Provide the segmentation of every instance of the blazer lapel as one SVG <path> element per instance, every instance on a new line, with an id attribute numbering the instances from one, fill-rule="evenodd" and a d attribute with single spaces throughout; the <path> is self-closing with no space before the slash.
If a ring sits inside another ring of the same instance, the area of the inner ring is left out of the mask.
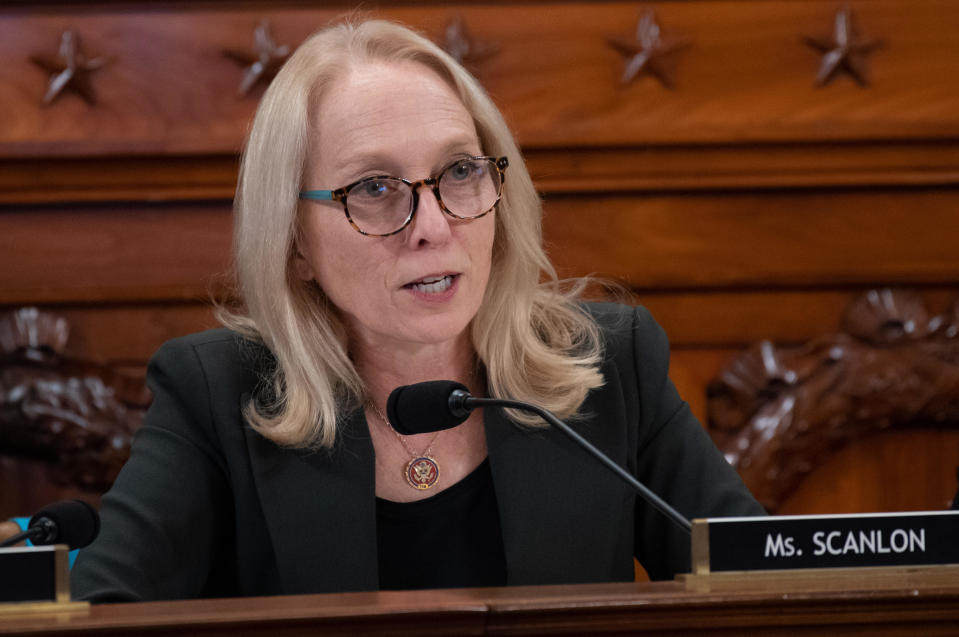
<path id="1" fill-rule="evenodd" d="M 374 590 L 378 588 L 374 459 L 372 443 L 362 410 L 355 410 L 341 427 L 336 448 L 332 451 L 310 451 L 283 449 L 248 428 L 247 435 L 253 474 L 285 594 L 343 591 Z"/>
<path id="2" fill-rule="evenodd" d="M 626 551 L 625 570 L 631 574 L 631 538 L 621 536 L 615 529 L 631 529 L 631 525 L 622 526 L 620 520 L 632 510 L 631 495 L 613 474 L 559 432 L 552 429 L 524 429 L 512 423 L 500 408 L 486 408 L 485 423 L 490 463 L 500 515 L 510 585 L 529 585 L 610 580 L 612 574 L 624 569 L 622 552 Z"/>

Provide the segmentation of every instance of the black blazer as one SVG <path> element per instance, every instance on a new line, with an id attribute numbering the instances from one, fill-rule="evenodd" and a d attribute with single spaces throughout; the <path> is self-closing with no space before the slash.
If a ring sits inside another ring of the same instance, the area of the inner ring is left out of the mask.
<path id="1" fill-rule="evenodd" d="M 101 536 L 80 554 L 71 575 L 74 597 L 96 601 L 139 600 L 371 590 L 378 588 L 373 448 L 362 409 L 347 415 L 334 451 L 285 450 L 245 426 L 240 412 L 273 362 L 269 352 L 221 328 L 167 342 L 151 360 L 147 379 L 155 398 L 133 445 L 131 457 L 102 503 Z M 634 554 L 655 580 L 689 570 L 689 537 L 638 498 L 619 479 L 556 431 L 523 429 L 511 423 L 500 409 L 484 410 L 490 464 L 500 513 L 509 585 L 632 581 Z M 665 334 L 645 309 L 593 304 L 590 308 L 606 336 L 605 385 L 589 394 L 574 428 L 688 517 L 764 514 L 667 379 L 668 346 Z"/>

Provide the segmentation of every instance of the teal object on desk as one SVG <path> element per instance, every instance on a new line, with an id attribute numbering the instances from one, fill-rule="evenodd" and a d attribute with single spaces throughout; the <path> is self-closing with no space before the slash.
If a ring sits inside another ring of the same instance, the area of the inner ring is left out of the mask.
<path id="1" fill-rule="evenodd" d="M 29 525 L 30 518 L 26 517 L 18 517 L 11 520 L 16 523 L 20 528 L 23 531 L 27 529 Z M 69 566 L 72 568 L 79 549 L 69 551 Z M 32 546 L 31 542 L 27 539 L 27 545 Z"/>

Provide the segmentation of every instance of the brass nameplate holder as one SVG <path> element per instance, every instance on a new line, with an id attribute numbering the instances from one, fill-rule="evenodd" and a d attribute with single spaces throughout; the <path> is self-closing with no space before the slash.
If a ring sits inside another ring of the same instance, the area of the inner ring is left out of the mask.
<path id="1" fill-rule="evenodd" d="M 818 587 L 828 578 L 837 578 L 838 585 L 854 584 L 856 579 L 867 579 L 874 584 L 884 579 L 890 586 L 906 585 L 918 578 L 956 580 L 959 572 L 959 511 L 933 511 L 927 512 L 789 516 L 695 519 L 692 523 L 692 575 L 680 576 L 689 586 L 699 587 L 706 578 L 716 583 L 750 580 L 765 586 L 788 580 L 793 586 L 807 579 Z"/>
<path id="2" fill-rule="evenodd" d="M 71 602 L 69 583 L 69 547 L 59 544 L 52 546 L 39 546 L 0 548 L 0 603 L 0 616 L 4 617 L 28 613 L 74 611 L 89 609 L 89 602 Z"/>

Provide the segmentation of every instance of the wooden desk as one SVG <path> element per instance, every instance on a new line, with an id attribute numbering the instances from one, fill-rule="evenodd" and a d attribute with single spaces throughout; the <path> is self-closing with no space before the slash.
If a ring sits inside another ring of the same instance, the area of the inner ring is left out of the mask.
<path id="1" fill-rule="evenodd" d="M 474 635 L 625 634 L 792 635 L 796 634 L 959 635 L 959 579 L 955 568 L 930 577 L 887 579 L 867 576 L 762 580 L 758 578 L 698 586 L 692 591 L 682 582 L 670 582 L 336 594 L 238 599 L 225 599 L 94 606 L 81 613 L 27 616 L 0 615 L 0 635 L 35 635 L 132 634 L 188 636 L 293 635 Z"/>

